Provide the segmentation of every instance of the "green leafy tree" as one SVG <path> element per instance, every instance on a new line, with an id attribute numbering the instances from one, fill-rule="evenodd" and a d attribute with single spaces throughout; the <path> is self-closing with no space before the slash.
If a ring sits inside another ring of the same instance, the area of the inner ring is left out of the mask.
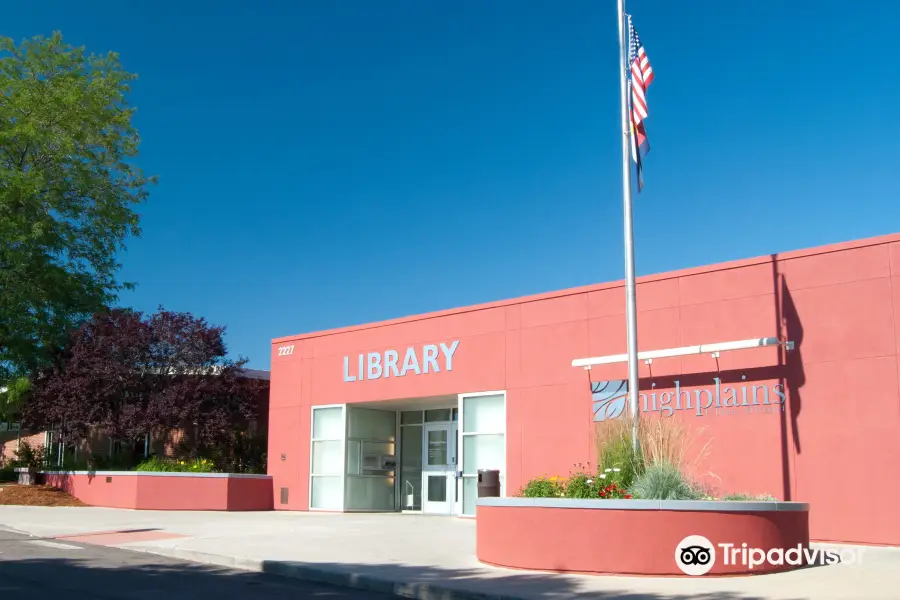
<path id="1" fill-rule="evenodd" d="M 19 420 L 23 403 L 25 399 L 31 390 L 31 381 L 26 377 L 19 377 L 9 381 L 4 385 L 0 387 L 0 421 L 7 421 L 11 422 Z"/>
<path id="2" fill-rule="evenodd" d="M 64 43 L 59 32 L 48 38 L 38 37 L 18 43 L 0 36 L 0 387 L 14 377 L 26 375 L 47 361 L 64 345 L 67 333 L 104 306 L 110 305 L 128 284 L 119 281 L 117 255 L 129 235 L 139 236 L 139 217 L 134 208 L 146 199 L 148 186 L 154 181 L 133 164 L 141 140 L 131 122 L 135 111 L 125 100 L 135 76 L 122 68 L 115 53 L 96 55 Z"/>

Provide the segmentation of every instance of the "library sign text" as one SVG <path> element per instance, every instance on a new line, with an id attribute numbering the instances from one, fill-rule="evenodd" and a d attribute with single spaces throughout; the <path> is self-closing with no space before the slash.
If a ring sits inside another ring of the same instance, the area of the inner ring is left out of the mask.
<path id="1" fill-rule="evenodd" d="M 666 417 L 671 416 L 677 411 L 693 411 L 697 416 L 714 415 L 746 414 L 784 411 L 785 395 L 784 384 L 778 383 L 773 385 L 742 383 L 738 386 L 723 385 L 720 378 L 715 377 L 711 386 L 690 390 L 682 389 L 678 380 L 674 381 L 674 390 L 666 391 L 653 389 L 640 392 L 640 409 L 642 413 L 657 412 Z M 591 382 L 593 406 L 593 420 L 599 422 L 617 418 L 626 412 L 628 400 L 628 380 Z"/>
<path id="2" fill-rule="evenodd" d="M 453 370 L 453 358 L 459 344 L 458 339 L 449 343 L 429 344 L 421 346 L 410 346 L 401 351 L 390 349 L 383 352 L 372 352 L 359 354 L 351 360 L 351 356 L 343 356 L 343 381 L 348 382 L 434 373 Z"/>

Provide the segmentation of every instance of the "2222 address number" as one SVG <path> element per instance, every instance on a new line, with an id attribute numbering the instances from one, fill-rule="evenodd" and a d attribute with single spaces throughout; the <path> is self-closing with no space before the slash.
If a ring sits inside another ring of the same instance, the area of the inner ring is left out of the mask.
<path id="1" fill-rule="evenodd" d="M 278 348 L 278 356 L 285 356 L 292 355 L 294 350 L 295 345 L 289 345 L 283 346 Z"/>

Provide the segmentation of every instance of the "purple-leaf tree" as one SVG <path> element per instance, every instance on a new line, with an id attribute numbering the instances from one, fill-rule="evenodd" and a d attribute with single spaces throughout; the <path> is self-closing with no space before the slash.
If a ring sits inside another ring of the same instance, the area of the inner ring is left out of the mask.
<path id="1" fill-rule="evenodd" d="M 113 309 L 97 314 L 75 331 L 53 365 L 38 374 L 23 414 L 23 422 L 34 428 L 54 428 L 68 444 L 86 440 L 92 430 L 101 429 L 113 438 L 136 441 L 148 434 L 156 438 L 176 429 L 183 430 L 194 442 L 194 451 L 230 462 L 236 437 L 258 413 L 260 399 L 265 393 L 265 382 L 240 376 L 244 361 L 229 361 L 223 337 L 225 328 L 211 326 L 202 318 L 161 309 L 148 317 L 131 310 Z"/>

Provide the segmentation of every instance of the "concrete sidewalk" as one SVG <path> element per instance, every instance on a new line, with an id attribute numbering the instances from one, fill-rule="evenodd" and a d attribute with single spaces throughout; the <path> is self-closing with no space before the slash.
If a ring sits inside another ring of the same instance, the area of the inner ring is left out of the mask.
<path id="1" fill-rule="evenodd" d="M 119 547 L 210 564 L 271 573 L 426 599 L 514 599 L 615 598 L 633 600 L 678 600 L 692 598 L 782 600 L 806 598 L 825 599 L 900 599 L 900 549 L 866 548 L 861 565 L 838 565 L 805 569 L 777 575 L 727 578 L 661 578 L 578 576 L 505 570 L 482 565 L 475 558 L 475 521 L 455 518 L 409 515 L 293 513 L 289 512 L 225 513 L 134 511 L 96 508 L 45 508 L 0 506 L 0 526 L 37 536 Z"/>

